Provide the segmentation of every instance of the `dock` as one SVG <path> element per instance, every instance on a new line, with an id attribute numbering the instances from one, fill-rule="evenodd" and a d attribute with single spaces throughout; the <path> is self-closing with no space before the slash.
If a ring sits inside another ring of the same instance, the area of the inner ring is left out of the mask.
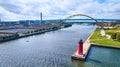
<path id="1" fill-rule="evenodd" d="M 92 36 L 94 32 L 86 39 L 86 40 L 83 44 L 83 54 L 79 55 L 81 54 L 78 54 L 78 50 L 75 51 L 71 57 L 71 59 L 76 60 L 85 61 L 89 52 L 90 49 L 92 45 L 89 40 L 91 36 Z"/>
<path id="2" fill-rule="evenodd" d="M 91 46 L 90 42 L 87 40 L 83 43 L 83 54 L 82 55 L 78 55 L 77 52 L 78 52 L 77 50 L 74 54 L 73 52 L 73 55 L 70 57 L 75 60 L 80 60 L 85 61 L 86 58 L 88 53 Z"/>

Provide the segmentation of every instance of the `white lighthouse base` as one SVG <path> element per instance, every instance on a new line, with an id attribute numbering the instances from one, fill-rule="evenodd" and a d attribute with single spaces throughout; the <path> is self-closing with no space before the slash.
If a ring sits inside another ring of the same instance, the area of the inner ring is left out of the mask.
<path id="1" fill-rule="evenodd" d="M 86 56 L 84 54 L 80 55 L 79 55 L 77 51 L 71 56 L 71 59 L 77 60 L 81 60 L 84 61 Z"/>

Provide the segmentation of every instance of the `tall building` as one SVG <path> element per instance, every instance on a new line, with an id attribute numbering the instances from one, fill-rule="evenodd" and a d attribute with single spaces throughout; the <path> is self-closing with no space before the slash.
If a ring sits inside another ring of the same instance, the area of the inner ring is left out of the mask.
<path id="1" fill-rule="evenodd" d="M 42 11 L 40 14 L 40 19 L 41 25 L 45 25 L 45 22 L 43 22 L 42 17 Z"/>
<path id="2" fill-rule="evenodd" d="M 42 24 L 42 11 L 40 14 L 40 19 Z"/>
<path id="3" fill-rule="evenodd" d="M 0 20 L 0 25 L 2 25 L 1 18 Z"/>

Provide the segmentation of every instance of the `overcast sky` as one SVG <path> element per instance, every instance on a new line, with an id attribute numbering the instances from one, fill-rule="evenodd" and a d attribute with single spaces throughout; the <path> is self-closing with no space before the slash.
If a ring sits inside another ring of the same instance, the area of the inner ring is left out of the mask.
<path id="1" fill-rule="evenodd" d="M 93 18 L 110 19 L 110 18 L 115 19 L 119 19 L 120 17 L 120 0 L 0 0 L 0 16 L 1 20 L 27 20 L 25 19 L 29 20 L 32 19 L 30 20 L 35 20 L 39 19 L 40 12 L 44 13 L 43 14 L 43 19 L 59 19 L 64 18 L 71 15 L 76 14 L 86 14 L 93 17 Z"/>

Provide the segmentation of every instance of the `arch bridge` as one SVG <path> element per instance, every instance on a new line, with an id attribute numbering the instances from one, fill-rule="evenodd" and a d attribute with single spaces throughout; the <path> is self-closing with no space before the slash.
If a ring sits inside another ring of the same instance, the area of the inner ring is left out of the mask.
<path id="1" fill-rule="evenodd" d="M 101 27 L 102 29 L 104 25 L 104 24 L 100 22 L 99 22 L 95 19 L 90 16 L 83 14 L 75 14 L 70 16 L 69 16 L 65 18 L 62 22 L 64 22 L 68 19 L 73 18 L 71 17 L 82 16 L 87 17 L 95 21 L 97 25 Z"/>

